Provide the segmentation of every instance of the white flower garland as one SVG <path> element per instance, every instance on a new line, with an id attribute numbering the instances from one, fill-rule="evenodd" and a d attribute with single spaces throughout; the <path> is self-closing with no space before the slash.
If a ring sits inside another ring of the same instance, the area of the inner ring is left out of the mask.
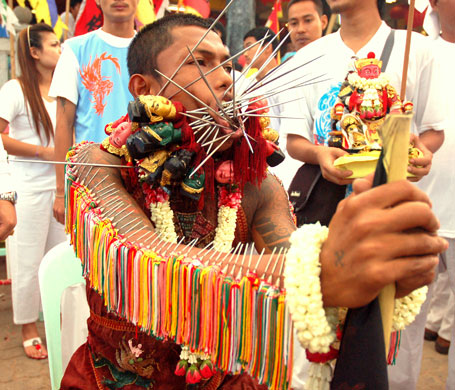
<path id="1" fill-rule="evenodd" d="M 227 252 L 231 249 L 232 243 L 235 237 L 235 233 L 237 217 L 237 208 L 226 206 L 220 206 L 218 213 L 218 225 L 215 231 L 215 237 L 213 243 L 213 248 L 218 251 Z"/>
<path id="2" fill-rule="evenodd" d="M 151 221 L 155 224 L 155 228 L 157 232 L 161 237 L 164 241 L 176 243 L 177 241 L 177 235 L 175 229 L 173 221 L 174 214 L 171 208 L 168 200 L 163 202 L 157 201 L 150 204 L 151 217 Z"/>
<path id="3" fill-rule="evenodd" d="M 240 204 L 241 195 L 236 195 L 239 200 L 235 205 L 229 206 L 224 205 L 219 207 L 217 219 L 218 224 L 215 231 L 213 246 L 216 251 L 227 252 L 231 249 L 235 236 L 235 232 L 237 219 L 237 211 Z M 165 241 L 176 243 L 178 239 L 173 220 L 174 220 L 174 214 L 169 201 L 167 200 L 162 202 L 160 201 L 150 203 L 151 219 L 154 222 L 156 231 Z"/>
<path id="4" fill-rule="evenodd" d="M 322 296 L 319 276 L 321 269 L 319 261 L 319 253 L 328 235 L 328 228 L 318 224 L 304 225 L 293 233 L 290 238 L 291 246 L 287 256 L 285 271 L 285 286 L 287 293 L 287 300 L 301 346 L 313 353 L 327 353 L 331 344 L 336 340 L 336 326 L 338 322 L 338 308 L 323 308 Z M 412 292 L 405 297 L 396 299 L 393 317 L 393 331 L 401 330 L 413 322 L 426 298 L 427 288 L 426 286 Z"/>
<path id="5" fill-rule="evenodd" d="M 337 308 L 324 308 L 323 306 L 320 282 L 320 271 L 319 254 L 322 246 L 328 235 L 328 228 L 317 224 L 304 225 L 292 233 L 290 240 L 291 246 L 287 256 L 284 274 L 285 278 L 285 286 L 287 293 L 287 300 L 299 341 L 302 346 L 313 353 L 319 352 L 327 353 L 331 344 L 336 340 L 336 326 L 338 322 Z"/>
<path id="6" fill-rule="evenodd" d="M 397 331 L 405 329 L 408 325 L 412 323 L 417 315 L 419 314 L 422 304 L 425 302 L 428 289 L 429 287 L 425 286 L 411 292 L 409 295 L 401 298 L 395 299 L 395 306 L 394 310 L 393 319 L 392 330 Z"/>

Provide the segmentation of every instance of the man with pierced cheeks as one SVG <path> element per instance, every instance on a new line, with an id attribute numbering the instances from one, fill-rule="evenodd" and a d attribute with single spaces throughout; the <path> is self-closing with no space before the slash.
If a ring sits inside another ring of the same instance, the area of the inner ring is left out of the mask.
<path id="1" fill-rule="evenodd" d="M 341 202 L 331 223 L 329 235 L 320 254 L 322 270 L 320 279 L 324 306 L 359 307 L 373 300 L 386 284 L 397 283 L 397 296 L 403 296 L 415 289 L 431 282 L 438 259 L 437 255 L 448 247 L 446 242 L 435 235 L 438 225 L 427 196 L 406 180 L 370 189 L 372 183 L 366 179 L 354 183 L 354 194 Z M 194 52 L 194 58 L 188 55 L 188 48 L 193 48 L 209 27 L 206 21 L 191 15 L 171 15 L 143 28 L 135 37 L 129 49 L 128 64 L 130 75 L 129 88 L 133 96 L 160 94 L 182 103 L 187 110 L 201 108 L 202 104 L 166 80 L 172 77 L 176 84 L 185 86 L 200 76 L 195 60 L 205 74 L 219 65 L 230 56 L 216 32 L 209 32 Z M 258 252 L 265 250 L 266 256 L 254 256 L 252 266 L 260 274 L 273 268 L 275 282 L 282 267 L 273 267 L 268 260 L 273 248 L 288 248 L 290 235 L 296 228 L 290 213 L 286 193 L 274 176 L 268 175 L 259 187 L 249 182 L 245 184 L 241 205 L 246 221 L 246 241 L 254 244 Z M 103 376 L 109 379 L 107 367 L 94 368 L 92 358 L 100 355 L 114 365 L 119 362 L 114 352 L 134 336 L 134 327 L 125 322 L 122 330 L 115 330 L 102 324 L 124 321 L 107 311 L 100 296 L 88 286 L 87 291 L 91 314 L 88 321 L 89 335 L 88 342 L 77 350 L 63 378 L 61 389 L 93 389 Z M 148 370 L 136 371 L 144 378 L 150 379 L 156 389 L 185 389 L 185 380 L 173 373 L 179 358 L 180 347 L 170 341 L 161 341 L 139 332 L 139 341 L 148 361 Z M 104 179 L 103 187 L 109 181 L 119 192 L 115 196 L 129 215 L 125 221 L 137 218 L 142 221 L 141 227 L 133 231 L 120 228 L 120 233 L 134 243 L 147 232 L 154 232 L 154 226 L 133 197 L 126 191 L 119 168 L 101 168 L 87 187 L 93 188 Z M 245 374 L 235 376 L 219 374 L 201 388 L 240 389 L 266 388 Z M 231 84 L 231 65 L 226 64 L 206 75 L 207 80 L 219 100 L 231 100 L 230 93 L 225 94 Z M 203 80 L 198 80 L 186 89 L 213 109 L 217 110 L 215 98 Z M 117 156 L 104 152 L 96 145 L 89 148 L 89 162 L 108 164 L 121 164 Z M 217 206 L 215 199 L 206 196 L 202 215 L 211 225 L 216 226 Z M 232 130 L 233 136 L 220 148 L 220 152 L 228 150 L 242 135 L 242 131 Z M 112 200 L 112 195 L 100 199 L 100 207 Z M 124 385 L 124 389 L 144 388 L 135 385 Z M 180 202 L 175 202 L 175 213 L 189 211 L 177 209 Z M 192 248 L 189 253 L 196 254 L 201 249 Z M 182 245 L 177 250 L 189 250 L 187 246 Z M 224 119 L 217 118 L 218 123 L 227 123 Z M 174 74 L 184 59 L 184 65 Z M 158 239 L 154 246 L 161 245 Z M 171 198 L 180 196 L 172 193 Z M 232 132 L 224 128 L 224 133 Z M 236 261 L 243 262 L 241 256 Z"/>

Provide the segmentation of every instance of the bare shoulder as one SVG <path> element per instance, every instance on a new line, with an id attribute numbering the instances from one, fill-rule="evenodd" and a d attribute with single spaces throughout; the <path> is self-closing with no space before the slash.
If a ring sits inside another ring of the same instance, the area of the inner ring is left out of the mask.
<path id="1" fill-rule="evenodd" d="M 251 185 L 245 187 L 244 196 L 242 203 L 254 240 L 259 246 L 267 249 L 271 249 L 276 246 L 288 246 L 289 236 L 295 229 L 287 195 L 285 189 L 279 181 L 274 175 L 269 174 L 259 188 Z"/>
<path id="2" fill-rule="evenodd" d="M 105 151 L 100 148 L 100 144 L 95 143 L 91 143 L 84 146 L 78 149 L 75 156 L 75 161 L 94 165 L 93 170 L 94 172 L 98 172 L 97 176 L 104 176 L 108 175 L 118 177 L 120 177 L 120 168 L 115 168 L 103 167 L 103 165 L 121 165 L 121 161 L 119 157 Z M 98 167 L 95 165 L 100 165 Z"/>

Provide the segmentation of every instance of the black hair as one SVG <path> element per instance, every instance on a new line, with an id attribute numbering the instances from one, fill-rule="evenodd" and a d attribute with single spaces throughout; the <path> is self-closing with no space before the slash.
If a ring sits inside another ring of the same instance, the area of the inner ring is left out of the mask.
<path id="1" fill-rule="evenodd" d="M 287 9 L 289 10 L 291 6 L 297 3 L 305 1 L 309 1 L 313 2 L 317 11 L 320 17 L 321 16 L 324 14 L 324 9 L 322 0 L 290 0 L 288 4 L 288 8 Z M 381 0 L 377 0 L 379 1 Z"/>
<path id="2" fill-rule="evenodd" d="M 71 0 L 70 3 L 70 9 L 76 6 L 77 4 L 82 3 L 82 0 Z"/>
<path id="3" fill-rule="evenodd" d="M 159 80 L 159 78 L 155 71 L 157 67 L 157 58 L 159 54 L 173 43 L 172 30 L 177 27 L 188 26 L 197 26 L 207 29 L 212 25 L 207 20 L 191 14 L 171 14 L 159 19 L 156 21 L 143 27 L 136 35 L 129 46 L 127 60 L 128 69 L 130 76 L 136 74 L 151 75 Z"/>
<path id="4" fill-rule="evenodd" d="M 252 37 L 256 39 L 256 41 L 258 41 L 262 39 L 267 35 L 267 36 L 264 41 L 263 46 L 264 47 L 268 42 L 272 41 L 271 45 L 274 52 L 279 43 L 277 39 L 276 40 L 276 35 L 270 28 L 261 26 L 260 27 L 256 27 L 252 29 L 245 34 L 243 38 L 243 40 L 247 39 L 248 37 Z"/>
<path id="5" fill-rule="evenodd" d="M 227 40 L 226 34 L 226 30 L 224 25 L 218 20 L 215 25 L 214 28 L 214 29 L 221 37 L 221 39 L 224 45 L 226 45 L 226 38 Z M 213 18 L 207 18 L 206 20 L 211 24 L 216 20 Z"/>
<path id="6" fill-rule="evenodd" d="M 378 10 L 380 14 L 381 16 L 382 14 L 385 3 L 385 1 L 383 0 L 377 0 L 377 4 Z"/>

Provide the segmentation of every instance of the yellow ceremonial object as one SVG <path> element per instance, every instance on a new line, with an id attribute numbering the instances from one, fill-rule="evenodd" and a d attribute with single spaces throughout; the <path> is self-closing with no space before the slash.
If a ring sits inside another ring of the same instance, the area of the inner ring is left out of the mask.
<path id="1" fill-rule="evenodd" d="M 334 166 L 340 169 L 345 170 L 350 170 L 354 173 L 348 177 L 349 179 L 360 178 L 364 177 L 371 173 L 375 171 L 377 163 L 380 153 L 380 151 L 369 151 L 367 152 L 361 152 L 354 154 L 348 154 L 340 157 L 334 162 Z"/>
<path id="2" fill-rule="evenodd" d="M 377 162 L 381 151 L 376 150 L 374 151 L 368 151 L 344 155 L 335 160 L 334 165 L 336 167 L 343 170 L 351 170 L 353 173 L 348 179 L 362 178 L 374 172 L 376 168 Z M 423 153 L 418 149 L 410 146 L 409 150 L 408 159 L 422 157 Z M 416 177 L 412 173 L 407 173 L 407 177 Z"/>

